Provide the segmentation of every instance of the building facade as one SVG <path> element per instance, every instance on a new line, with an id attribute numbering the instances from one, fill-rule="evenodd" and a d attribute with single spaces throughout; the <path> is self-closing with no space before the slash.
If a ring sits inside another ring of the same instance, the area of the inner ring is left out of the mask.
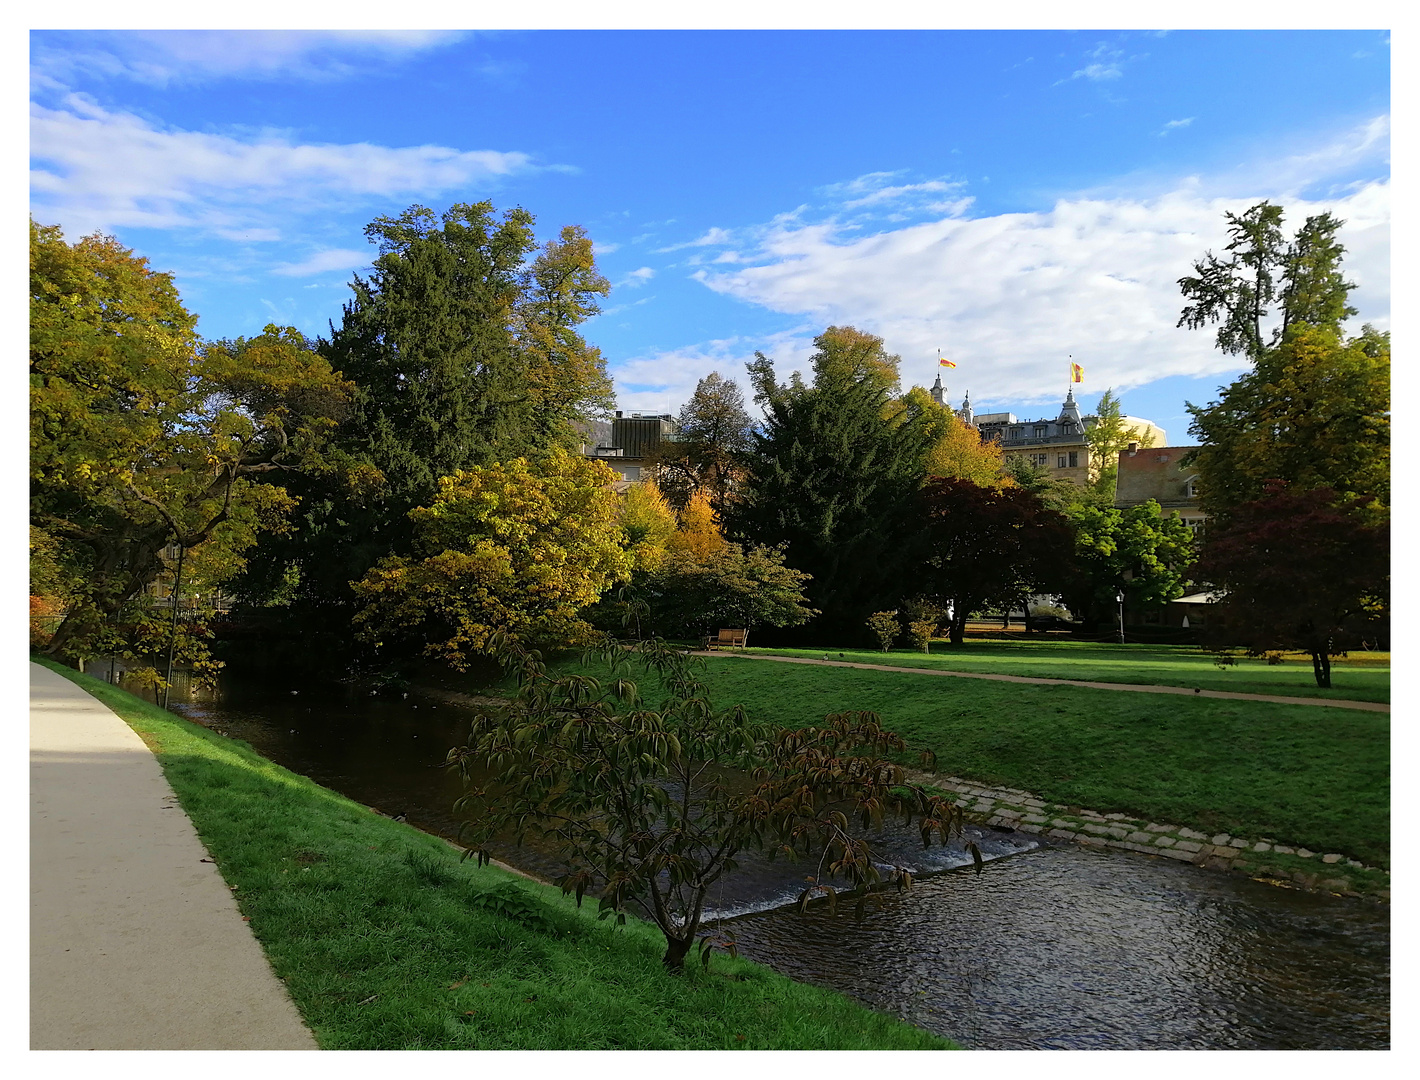
<path id="1" fill-rule="evenodd" d="M 1033 465 L 1045 468 L 1053 478 L 1071 481 L 1082 486 L 1090 482 L 1090 458 L 1086 432 L 1098 420 L 1094 415 L 1081 415 L 1071 387 L 1057 417 L 1023 421 L 1012 412 L 974 413 L 968 393 L 956 413 L 961 420 L 977 429 L 983 441 L 994 440 L 999 443 L 1005 458 L 1023 457 Z M 1151 435 L 1157 445 L 1166 442 L 1166 432 L 1150 421 L 1134 417 L 1122 417 L 1126 426 Z M 946 405 L 946 392 L 939 374 L 929 393 L 938 404 Z"/>
<path id="2" fill-rule="evenodd" d="M 625 491 L 633 484 L 641 482 L 646 463 L 652 449 L 675 436 L 674 418 L 668 414 L 649 414 L 633 413 L 626 417 L 618 410 L 611 421 L 588 421 L 584 426 L 583 456 L 604 462 L 618 474 L 617 491 Z"/>
<path id="3" fill-rule="evenodd" d="M 1196 533 L 1207 518 L 1199 505 L 1196 471 L 1182 466 L 1183 456 L 1197 447 L 1180 447 L 1160 446 L 1144 448 L 1135 443 L 1120 453 L 1114 506 L 1122 508 L 1138 505 L 1151 499 L 1158 503 L 1166 517 L 1171 513 L 1177 516 Z"/>

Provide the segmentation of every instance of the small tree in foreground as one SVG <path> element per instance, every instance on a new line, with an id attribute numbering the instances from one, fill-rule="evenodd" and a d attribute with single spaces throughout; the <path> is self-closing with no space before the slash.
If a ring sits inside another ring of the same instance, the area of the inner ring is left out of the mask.
<path id="1" fill-rule="evenodd" d="M 497 656 L 518 681 L 519 691 L 504 711 L 474 716 L 467 744 L 449 751 L 448 760 L 471 786 L 455 807 L 470 812 L 471 852 L 482 862 L 489 858 L 486 846 L 494 837 L 538 834 L 557 845 L 570 870 L 558 883 L 580 903 L 587 891 L 599 895 L 601 911 L 622 921 L 633 906 L 666 936 L 665 966 L 678 972 L 699 938 L 702 961 L 709 963 L 710 938 L 700 936 L 703 907 L 710 890 L 746 848 L 814 858 L 801 906 L 820 894 L 836 907 L 836 878 L 857 891 L 860 915 L 870 892 L 884 883 L 870 845 L 849 826 L 880 827 L 888 813 L 916 820 L 925 846 L 961 833 L 964 816 L 951 802 L 905 782 L 904 769 L 882 756 L 906 748 L 871 712 L 847 712 L 827 717 L 822 725 L 778 730 L 751 720 L 740 705 L 717 713 L 694 670 L 703 663 L 653 638 L 629 651 L 611 639 L 600 653 L 612 672 L 606 683 L 582 673 L 553 677 L 539 655 L 505 635 L 494 643 Z M 627 674 L 628 656 L 634 655 L 663 699 L 653 708 Z M 910 887 L 911 875 L 897 867 L 888 877 L 900 889 Z M 979 870 L 981 853 L 967 841 Z"/>

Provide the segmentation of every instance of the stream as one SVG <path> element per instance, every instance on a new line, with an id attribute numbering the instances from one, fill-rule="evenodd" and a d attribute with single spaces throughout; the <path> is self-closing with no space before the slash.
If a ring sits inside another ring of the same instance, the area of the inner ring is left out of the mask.
<path id="1" fill-rule="evenodd" d="M 1379 904 L 1282 888 L 1161 858 L 1092 849 L 979 826 L 972 831 L 988 861 L 978 876 L 960 845 L 923 850 L 915 831 L 889 829 L 872 843 L 885 862 L 911 867 L 917 882 L 907 893 L 883 893 L 862 922 L 818 904 L 805 914 L 790 906 L 811 866 L 752 857 L 709 900 L 744 955 L 796 979 L 826 986 L 976 1049 L 1385 1049 L 1390 1043 L 1389 908 Z M 461 790 L 458 776 L 439 767 L 448 748 L 464 740 L 468 710 L 424 693 L 375 697 L 344 686 L 291 685 L 228 674 L 216 692 L 190 693 L 176 680 L 171 709 L 195 722 L 251 744 L 258 752 L 295 772 L 429 832 L 454 839 L 459 823 L 451 808 Z M 544 878 L 558 873 L 556 854 L 506 846 L 494 855 Z"/>

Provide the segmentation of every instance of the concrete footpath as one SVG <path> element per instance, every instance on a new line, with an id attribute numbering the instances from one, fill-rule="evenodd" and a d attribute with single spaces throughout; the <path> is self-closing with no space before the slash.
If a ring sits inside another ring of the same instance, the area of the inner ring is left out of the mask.
<path id="1" fill-rule="evenodd" d="M 30 1049 L 318 1049 L 243 918 L 232 896 L 146 745 L 116 714 L 60 675 L 30 664 L 31 797 L 30 872 Z"/>

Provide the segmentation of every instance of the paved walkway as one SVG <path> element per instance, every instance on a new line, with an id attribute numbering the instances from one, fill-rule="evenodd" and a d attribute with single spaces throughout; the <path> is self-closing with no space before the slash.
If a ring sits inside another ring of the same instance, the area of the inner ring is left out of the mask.
<path id="1" fill-rule="evenodd" d="M 1390 713 L 1390 703 L 1268 695 L 1198 689 L 1182 687 L 1072 680 L 906 667 L 833 660 L 740 653 L 729 651 L 700 651 L 694 655 L 719 657 L 732 656 L 741 659 L 840 667 L 1040 685 L 1066 685 L 1105 690 L 1178 695 L 1198 697 L 1272 702 L 1284 704 L 1318 706 Z"/>
<path id="2" fill-rule="evenodd" d="M 108 708 L 59 675 L 31 663 L 30 1009 L 32 1049 L 318 1049 L 278 980 L 154 758 L 140 738 Z"/>

